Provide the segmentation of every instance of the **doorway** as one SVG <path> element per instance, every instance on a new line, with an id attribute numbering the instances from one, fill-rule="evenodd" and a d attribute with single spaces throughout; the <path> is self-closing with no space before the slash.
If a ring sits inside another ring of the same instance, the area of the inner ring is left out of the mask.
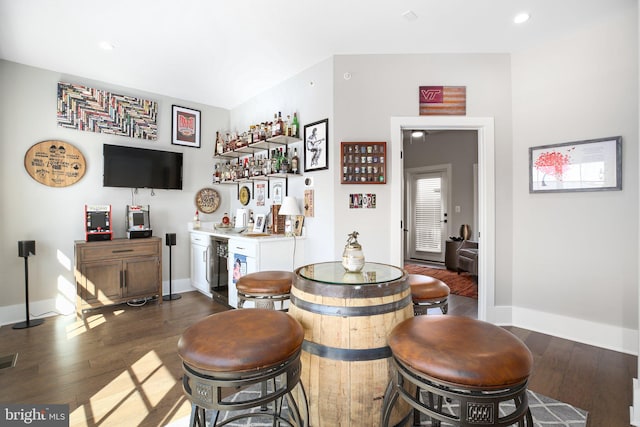
<path id="1" fill-rule="evenodd" d="M 438 165 L 406 169 L 406 182 L 409 188 L 406 194 L 407 224 L 406 231 L 408 259 L 412 261 L 424 261 L 443 264 L 445 257 L 445 242 L 449 232 L 448 210 L 449 202 L 449 186 L 451 171 L 451 165 Z"/>
<path id="2" fill-rule="evenodd" d="M 391 142 L 388 156 L 391 168 L 391 206 L 398 206 L 402 208 L 390 210 L 390 228 L 391 262 L 396 265 L 404 265 L 404 254 L 405 244 L 403 219 L 404 169 L 402 156 L 403 146 L 403 130 L 414 129 L 437 130 L 476 130 L 478 141 L 478 217 L 477 236 L 480 254 L 478 261 L 478 319 L 492 321 L 495 316 L 495 196 L 494 123 L 493 118 L 481 118 L 462 116 L 420 116 L 416 117 L 392 117 L 390 125 L 391 129 Z"/>

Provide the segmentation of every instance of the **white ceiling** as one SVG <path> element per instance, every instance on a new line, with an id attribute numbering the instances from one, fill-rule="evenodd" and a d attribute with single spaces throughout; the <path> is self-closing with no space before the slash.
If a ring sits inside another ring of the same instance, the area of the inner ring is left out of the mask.
<path id="1" fill-rule="evenodd" d="M 575 31 L 579 27 L 592 25 L 610 13 L 636 13 L 636 0 L 109 0 L 0 0 L 0 58 L 15 62 L 224 108 L 232 108 L 276 84 L 333 55 L 348 54 L 434 53 L 509 53 Z M 520 11 L 528 11 L 532 17 L 526 24 L 513 24 L 513 17 Z M 106 52 L 98 47 L 101 41 L 110 41 L 116 48 Z M 410 9 L 418 18 L 410 21 L 401 16 Z"/>

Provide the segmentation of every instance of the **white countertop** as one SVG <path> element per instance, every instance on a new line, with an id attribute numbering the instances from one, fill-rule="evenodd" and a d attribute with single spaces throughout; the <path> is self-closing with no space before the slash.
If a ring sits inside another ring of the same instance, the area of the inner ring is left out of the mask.
<path id="1" fill-rule="evenodd" d="M 254 233 L 249 230 L 247 230 L 241 233 L 226 233 L 215 230 L 213 222 L 201 222 L 200 228 L 193 228 L 193 222 L 188 222 L 188 231 L 190 232 L 203 234 L 220 238 L 232 239 L 250 240 L 261 239 L 261 240 L 265 239 L 271 241 L 292 239 L 292 237 L 281 234 Z M 297 239 L 301 239 L 304 237 L 296 236 Z"/>

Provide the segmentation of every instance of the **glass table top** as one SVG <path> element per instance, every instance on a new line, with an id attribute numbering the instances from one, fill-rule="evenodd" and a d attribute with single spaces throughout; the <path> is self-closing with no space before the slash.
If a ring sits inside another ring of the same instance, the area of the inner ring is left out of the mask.
<path id="1" fill-rule="evenodd" d="M 305 279 L 329 284 L 344 285 L 353 285 L 383 283 L 394 281 L 400 279 L 404 275 L 404 271 L 400 268 L 385 264 L 366 262 L 362 270 L 356 273 L 346 271 L 339 260 L 334 262 L 329 262 L 312 264 L 302 267 L 298 270 L 298 274 Z"/>

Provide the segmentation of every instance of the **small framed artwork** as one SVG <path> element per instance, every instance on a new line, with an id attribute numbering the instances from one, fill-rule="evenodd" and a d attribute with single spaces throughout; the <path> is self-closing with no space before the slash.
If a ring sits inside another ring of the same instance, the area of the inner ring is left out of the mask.
<path id="1" fill-rule="evenodd" d="M 174 105 L 172 107 L 172 145 L 182 145 L 196 148 L 200 148 L 201 144 L 200 125 L 200 118 L 201 112 L 198 110 L 191 109 Z"/>
<path id="2" fill-rule="evenodd" d="M 278 205 L 282 203 L 283 197 L 283 183 L 278 181 L 272 184 L 271 193 L 272 203 Z"/>
<path id="3" fill-rule="evenodd" d="M 303 215 L 293 216 L 294 223 L 293 224 L 293 232 L 294 236 L 301 236 L 302 234 L 302 230 L 304 222 L 304 218 L 305 218 Z"/>
<path id="4" fill-rule="evenodd" d="M 622 190 L 622 140 L 620 136 L 532 147 L 529 148 L 529 193 L 554 192 L 569 192 L 592 191 Z"/>
<path id="5" fill-rule="evenodd" d="M 253 232 L 261 233 L 264 232 L 265 228 L 266 220 L 266 214 L 256 214 L 256 216 L 254 224 Z"/>
<path id="6" fill-rule="evenodd" d="M 305 172 L 328 169 L 328 161 L 329 157 L 328 148 L 328 119 L 324 119 L 304 126 L 304 132 L 305 156 L 304 154 L 305 168 Z"/>

